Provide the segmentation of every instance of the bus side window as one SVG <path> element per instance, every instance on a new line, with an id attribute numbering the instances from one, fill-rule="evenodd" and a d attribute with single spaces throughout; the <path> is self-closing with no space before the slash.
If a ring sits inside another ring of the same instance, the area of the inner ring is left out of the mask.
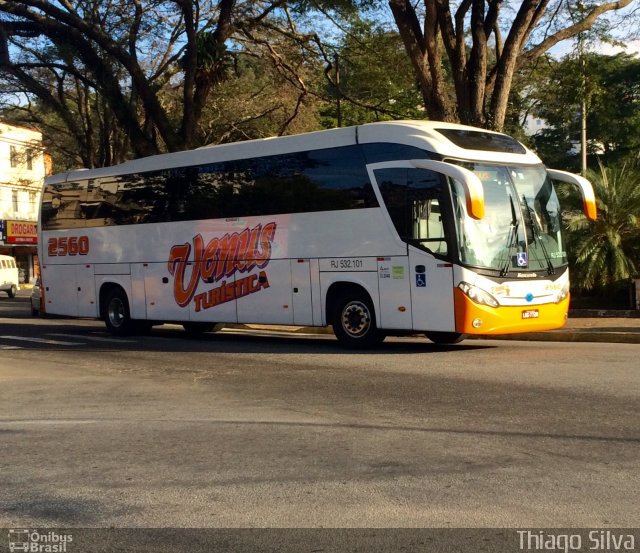
<path id="1" fill-rule="evenodd" d="M 46 185 L 43 192 L 43 196 L 41 212 L 41 222 L 43 230 L 48 230 L 78 228 L 83 228 L 85 225 L 83 206 L 86 201 L 87 189 L 87 181 L 69 182 Z"/>
<path id="2" fill-rule="evenodd" d="M 441 210 L 441 200 L 443 196 L 443 181 L 439 174 L 423 169 L 392 168 L 379 170 L 374 173 L 391 219 L 401 239 L 434 253 L 444 255 L 448 252 Z"/>
<path id="3" fill-rule="evenodd" d="M 118 210 L 118 197 L 117 195 L 118 183 L 117 177 L 104 177 L 90 180 L 88 184 L 85 199 L 81 205 L 81 212 L 84 220 L 86 218 L 86 226 L 91 227 L 109 226 L 116 223 Z"/>
<path id="4" fill-rule="evenodd" d="M 214 165 L 199 167 L 197 194 L 206 201 L 188 202 L 191 215 L 206 218 L 212 218 L 311 212 L 330 210 L 378 207 L 366 170 L 361 151 L 355 146 L 342 147 L 222 162 Z"/>

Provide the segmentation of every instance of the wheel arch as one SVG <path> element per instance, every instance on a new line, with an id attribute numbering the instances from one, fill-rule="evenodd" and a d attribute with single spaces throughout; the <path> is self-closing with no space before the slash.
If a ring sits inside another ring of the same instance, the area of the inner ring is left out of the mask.
<path id="1" fill-rule="evenodd" d="M 380 320 L 379 313 L 379 306 L 378 295 L 373 293 L 363 282 L 357 282 L 340 280 L 334 282 L 328 287 L 325 298 L 324 307 L 324 313 L 325 321 L 330 325 L 332 310 L 337 300 L 346 293 L 362 293 L 367 294 L 373 307 L 373 313 L 376 324 Z"/>
<path id="2" fill-rule="evenodd" d="M 98 298 L 99 304 L 99 316 L 101 320 L 104 320 L 106 316 L 106 301 L 109 296 L 113 290 L 118 289 L 122 290 L 129 304 L 129 308 L 131 304 L 130 296 L 125 286 L 118 282 L 109 280 L 104 282 L 100 285 Z"/>

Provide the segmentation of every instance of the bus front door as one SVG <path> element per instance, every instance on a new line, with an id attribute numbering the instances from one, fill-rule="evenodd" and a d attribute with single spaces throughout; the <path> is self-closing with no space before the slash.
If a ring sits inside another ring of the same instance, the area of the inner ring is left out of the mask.
<path id="1" fill-rule="evenodd" d="M 449 197 L 447 175 L 466 179 L 469 175 L 450 164 L 429 160 L 402 160 L 367 165 L 370 177 L 376 185 L 379 202 L 386 208 L 389 231 L 393 233 L 398 245 L 398 251 L 402 248 L 406 253 L 409 266 L 404 269 L 397 262 L 390 267 L 389 275 L 379 270 L 381 279 L 388 276 L 392 283 L 394 274 L 400 279 L 404 270 L 406 291 L 410 297 L 411 328 L 415 330 L 451 332 L 455 331 L 453 288 L 453 265 L 446 260 L 450 257 L 447 246 L 451 242 L 445 234 L 450 225 L 445 224 L 451 210 L 446 203 Z M 398 320 L 391 328 L 398 328 Z M 383 292 L 381 287 L 381 302 Z"/>
<path id="2" fill-rule="evenodd" d="M 451 332 L 455 331 L 454 301 L 453 294 L 453 268 L 452 264 L 437 258 L 431 254 L 409 245 L 409 266 L 412 304 L 413 330 Z"/>

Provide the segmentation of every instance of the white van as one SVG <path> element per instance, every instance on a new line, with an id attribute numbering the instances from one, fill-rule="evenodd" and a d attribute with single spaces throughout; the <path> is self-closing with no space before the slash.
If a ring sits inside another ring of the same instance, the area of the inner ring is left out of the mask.
<path id="1" fill-rule="evenodd" d="M 19 288 L 19 272 L 14 258 L 6 255 L 0 255 L 0 291 L 6 292 L 10 298 L 14 298 Z"/>

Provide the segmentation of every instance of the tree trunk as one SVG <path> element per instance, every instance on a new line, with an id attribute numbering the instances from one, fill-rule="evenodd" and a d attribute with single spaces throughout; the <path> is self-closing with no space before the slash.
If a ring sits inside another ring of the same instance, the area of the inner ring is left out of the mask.
<path id="1" fill-rule="evenodd" d="M 390 0 L 389 4 L 407 52 L 414 68 L 419 84 L 425 107 L 430 119 L 447 121 L 452 120 L 452 111 L 445 91 L 442 67 L 441 52 L 437 42 L 438 38 L 438 29 L 435 9 L 428 10 L 427 20 L 425 24 L 426 37 L 422 32 L 415 11 L 408 0 Z"/>

